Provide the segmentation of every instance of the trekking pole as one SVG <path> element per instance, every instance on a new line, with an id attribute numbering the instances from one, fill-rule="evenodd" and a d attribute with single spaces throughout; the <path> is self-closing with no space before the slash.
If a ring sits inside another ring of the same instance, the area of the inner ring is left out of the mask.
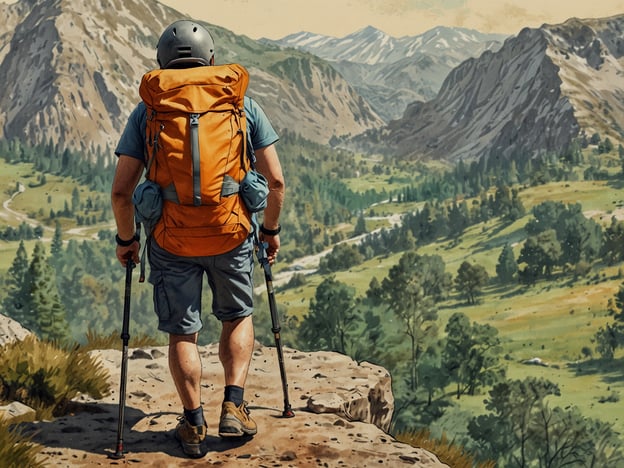
<path id="1" fill-rule="evenodd" d="M 268 259 L 266 249 L 266 244 L 256 241 L 258 248 L 257 254 L 258 260 L 264 271 L 265 280 L 267 288 L 269 306 L 272 323 L 272 331 L 274 335 L 278 358 L 284 401 L 284 409 L 282 415 L 285 418 L 290 418 L 295 416 L 290 404 L 288 394 L 288 387 L 281 342 L 280 333 L 281 329 L 278 316 L 273 286 L 272 271 Z"/>
<path id="2" fill-rule="evenodd" d="M 124 306 L 121 339 L 122 339 L 122 354 L 119 401 L 119 411 L 116 450 L 110 458 L 117 459 L 124 458 L 123 433 L 125 404 L 127 373 L 129 333 L 130 303 L 131 291 L 132 271 L 135 265 L 131 259 L 128 259 L 126 266 L 125 288 L 124 299 Z"/>

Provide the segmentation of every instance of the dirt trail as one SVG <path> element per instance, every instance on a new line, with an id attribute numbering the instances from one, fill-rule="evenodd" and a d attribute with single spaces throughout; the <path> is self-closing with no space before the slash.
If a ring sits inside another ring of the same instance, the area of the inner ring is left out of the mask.
<path id="1" fill-rule="evenodd" d="M 341 241 L 329 248 L 319 253 L 303 257 L 298 259 L 287 269 L 274 274 L 273 283 L 276 286 L 287 284 L 295 274 L 301 274 L 305 275 L 315 273 L 318 269 L 320 260 L 331 252 L 334 246 L 342 243 L 357 244 L 361 242 L 369 235 L 381 231 L 381 227 L 371 232 Z M 401 221 L 401 214 L 393 214 L 392 216 L 368 218 L 366 219 L 387 220 L 390 224 L 390 228 L 398 225 Z M 256 287 L 256 292 L 259 293 L 263 290 L 264 285 Z"/>
<path id="2" fill-rule="evenodd" d="M 25 192 L 26 188 L 22 183 L 18 183 L 18 189 L 6 200 L 2 204 L 2 210 L 0 210 L 0 219 L 8 223 L 13 222 L 18 224 L 25 223 L 32 227 L 41 227 L 45 233 L 50 233 L 50 236 L 45 236 L 40 240 L 45 241 L 50 239 L 56 228 L 44 225 L 37 220 L 30 217 L 25 213 L 11 209 L 11 205 L 15 198 Z M 71 228 L 64 232 L 65 235 L 83 237 L 89 237 L 93 239 L 97 239 L 97 232 L 90 232 L 110 228 L 114 228 L 114 223 L 112 222 L 105 225 L 91 226 L 82 226 Z"/>

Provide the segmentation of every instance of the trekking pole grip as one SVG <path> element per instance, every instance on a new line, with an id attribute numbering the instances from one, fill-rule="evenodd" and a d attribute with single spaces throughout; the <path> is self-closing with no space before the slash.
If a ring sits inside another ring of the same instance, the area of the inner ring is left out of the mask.
<path id="1" fill-rule="evenodd" d="M 121 338 L 123 341 L 123 343 L 127 345 L 129 340 L 129 322 L 130 314 L 129 314 L 131 295 L 132 271 L 136 265 L 132 259 L 128 259 L 126 265 L 125 291 L 124 296 L 124 311 L 122 325 L 122 331 Z"/>

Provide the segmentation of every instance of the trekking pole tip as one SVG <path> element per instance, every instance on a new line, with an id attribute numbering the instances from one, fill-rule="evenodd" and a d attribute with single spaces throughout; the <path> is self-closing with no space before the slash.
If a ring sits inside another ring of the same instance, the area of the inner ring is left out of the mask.
<path id="1" fill-rule="evenodd" d="M 284 418 L 291 418 L 295 416 L 295 415 L 291 408 L 288 408 L 284 409 L 282 416 Z"/>
<path id="2" fill-rule="evenodd" d="M 122 459 L 124 458 L 125 454 L 122 446 L 118 445 L 116 450 L 115 453 L 113 453 L 109 454 L 109 458 L 117 460 Z"/>

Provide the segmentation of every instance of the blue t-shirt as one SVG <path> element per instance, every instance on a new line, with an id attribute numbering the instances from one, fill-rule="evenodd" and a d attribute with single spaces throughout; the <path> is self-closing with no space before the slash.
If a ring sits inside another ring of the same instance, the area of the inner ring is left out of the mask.
<path id="1" fill-rule="evenodd" d="M 116 156 L 123 154 L 137 159 L 144 160 L 144 155 L 146 123 L 146 108 L 144 103 L 140 102 L 131 113 L 125 128 L 121 136 L 115 151 Z M 276 142 L 279 138 L 262 108 L 252 99 L 246 96 L 244 98 L 244 110 L 246 114 L 247 120 L 248 137 L 254 150 L 264 148 Z"/>

